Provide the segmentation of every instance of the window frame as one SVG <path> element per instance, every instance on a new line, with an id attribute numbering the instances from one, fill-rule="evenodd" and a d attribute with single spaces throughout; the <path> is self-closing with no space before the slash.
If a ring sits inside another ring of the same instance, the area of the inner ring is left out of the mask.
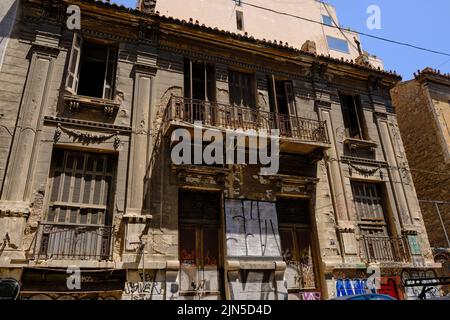
<path id="1" fill-rule="evenodd" d="M 332 17 L 328 15 L 322 14 L 322 23 L 326 26 L 334 27 L 332 26 L 334 26 L 334 22 Z"/>
<path id="2" fill-rule="evenodd" d="M 313 269 L 314 283 L 315 287 L 308 287 L 304 285 L 304 281 L 302 280 L 302 284 L 298 283 L 298 287 L 293 287 L 287 288 L 289 292 L 302 292 L 314 290 L 319 290 L 320 286 L 319 280 L 318 263 L 319 263 L 316 255 L 315 246 L 315 235 L 313 226 L 313 222 L 311 218 L 311 205 L 308 199 L 299 199 L 279 198 L 278 200 L 286 201 L 293 200 L 301 200 L 307 202 L 306 206 L 308 213 L 308 222 L 293 222 L 281 221 L 280 217 L 280 213 L 277 205 L 277 214 L 279 222 L 280 246 L 281 250 L 283 250 L 281 237 L 282 232 L 290 232 L 290 239 L 294 239 L 292 246 L 295 252 L 292 252 L 292 259 L 290 260 L 300 264 L 302 258 L 299 246 L 300 242 L 299 236 L 299 232 L 307 232 L 309 235 L 309 246 L 311 251 L 309 257 L 312 261 L 311 262 Z M 281 252 L 283 260 L 288 263 L 283 255 L 283 252 Z M 300 270 L 303 279 L 303 270 Z"/>
<path id="3" fill-rule="evenodd" d="M 251 73 L 235 69 L 230 68 L 228 71 L 228 81 L 229 99 L 230 105 L 240 108 L 245 108 L 249 109 L 256 110 L 258 106 L 257 101 L 256 75 L 255 73 Z M 234 91 L 237 88 L 239 88 L 241 96 L 244 96 L 241 94 L 245 91 L 241 90 L 245 87 L 242 84 L 244 77 L 248 77 L 249 82 L 250 80 L 248 96 L 250 101 L 249 100 L 250 105 L 248 106 L 242 104 L 244 99 L 241 97 L 241 103 L 240 105 L 235 104 L 234 101 L 237 100 L 236 97 L 233 97 Z M 231 79 L 235 80 L 237 78 L 239 79 L 238 83 L 232 83 Z"/>
<path id="4" fill-rule="evenodd" d="M 238 31 L 245 31 L 244 19 L 244 15 L 243 11 L 237 10 L 236 11 L 236 26 Z"/>
<path id="5" fill-rule="evenodd" d="M 339 97 L 342 115 L 345 129 L 345 133 L 347 138 L 356 139 L 364 141 L 368 140 L 367 132 L 365 115 L 362 106 L 360 95 L 348 94 L 343 92 L 339 92 Z M 356 129 L 358 130 L 357 134 L 360 138 L 355 138 L 351 131 Z M 346 103 L 343 99 L 349 99 L 351 98 L 353 102 L 351 106 Z M 356 120 L 356 127 L 352 120 L 352 111 Z"/>
<path id="6" fill-rule="evenodd" d="M 93 98 L 107 100 L 114 100 L 116 92 L 117 71 L 118 63 L 118 55 L 119 53 L 117 48 L 111 44 L 98 43 L 94 39 L 86 38 L 79 32 L 74 32 L 70 54 L 69 61 L 66 72 L 67 72 L 65 87 L 65 90 L 72 95 L 78 95 L 80 80 L 81 70 L 84 57 L 84 48 L 87 42 L 94 45 L 103 47 L 106 49 L 107 55 L 105 62 L 105 71 L 103 76 L 102 91 L 102 97 L 88 97 Z M 114 59 L 110 58 L 112 49 L 115 51 Z M 111 74 L 107 77 L 110 70 Z M 109 94 L 105 94 L 109 90 Z M 112 65 L 112 70 L 109 69 Z"/>
<path id="7" fill-rule="evenodd" d="M 349 44 L 347 40 L 342 39 L 327 35 L 327 37 L 326 35 L 327 41 L 328 49 L 331 50 L 347 54 L 350 54 L 350 48 Z M 338 44 L 338 43 L 343 44 L 345 43 L 346 48 L 344 49 L 340 48 L 340 46 L 334 46 L 332 45 L 333 43 Z"/>
<path id="8" fill-rule="evenodd" d="M 55 148 L 53 151 L 48 181 L 47 194 L 44 207 L 46 211 L 44 212 L 43 219 L 45 223 L 59 225 L 85 225 L 101 227 L 102 226 L 111 226 L 114 214 L 113 210 L 115 202 L 116 182 L 118 164 L 118 160 L 116 155 L 60 148 Z M 102 204 L 84 203 L 85 189 L 85 176 L 91 176 L 91 181 L 89 198 L 93 198 L 95 190 L 96 178 L 101 176 L 100 196 L 100 200 L 106 196 L 106 203 Z M 69 200 L 63 201 L 61 197 L 64 187 L 64 181 L 69 170 L 67 166 L 67 158 L 70 156 L 83 158 L 83 169 L 76 169 L 76 159 L 72 165 L 70 180 Z M 97 174 L 96 163 L 92 164 L 93 171 L 87 170 L 86 166 L 88 161 L 87 157 L 103 158 L 103 169 L 102 174 Z M 79 196 L 78 202 L 73 202 L 73 193 L 73 189 L 76 182 L 76 175 L 81 173 L 77 171 L 82 171 L 81 176 Z M 60 221 L 60 210 L 54 212 L 53 219 L 49 219 L 51 212 L 51 207 L 61 208 L 65 208 L 66 212 L 64 221 Z M 97 212 L 97 223 L 92 223 L 92 210 L 103 210 L 103 223 L 100 222 L 100 218 Z M 62 180 L 58 181 L 57 202 L 53 199 L 55 188 L 55 178 L 58 171 Z M 72 223 L 70 210 L 71 208 L 77 210 L 76 221 Z M 57 152 L 62 152 L 61 167 L 57 167 Z M 105 192 L 105 180 L 108 176 L 110 180 L 109 192 Z M 111 173 L 107 172 L 107 167 L 110 162 L 112 164 Z M 81 219 L 82 214 L 87 214 L 85 224 Z M 82 213 L 83 210 L 89 211 L 86 213 Z"/>

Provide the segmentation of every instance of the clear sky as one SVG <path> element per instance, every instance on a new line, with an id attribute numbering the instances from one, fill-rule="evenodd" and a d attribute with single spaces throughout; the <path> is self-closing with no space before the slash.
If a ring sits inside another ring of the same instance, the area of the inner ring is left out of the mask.
<path id="1" fill-rule="evenodd" d="M 450 9 L 450 0 L 445 0 L 327 0 L 336 7 L 341 25 L 362 32 L 377 36 L 408 43 L 438 51 L 450 53 L 450 25 L 449 21 Z M 413 78 L 413 73 L 428 66 L 439 69 L 445 73 L 450 73 L 450 57 L 438 55 L 392 44 L 362 36 L 363 49 L 383 59 L 387 70 L 395 70 L 406 80 Z M 367 8 L 371 5 L 378 5 L 381 10 L 381 30 L 368 30 L 366 23 L 368 17 Z M 114 0 L 112 1 L 130 7 L 135 7 L 136 0 Z M 276 1 L 288 1 L 286 0 L 272 0 Z M 171 1 L 169 0 L 156 0 L 160 1 Z M 287 0 L 291 2 L 296 0 Z"/>

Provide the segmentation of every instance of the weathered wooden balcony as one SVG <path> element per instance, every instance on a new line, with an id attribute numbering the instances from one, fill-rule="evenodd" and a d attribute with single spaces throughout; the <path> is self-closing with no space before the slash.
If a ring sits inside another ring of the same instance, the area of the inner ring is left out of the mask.
<path id="1" fill-rule="evenodd" d="M 112 261 L 112 247 L 114 231 L 114 227 L 110 226 L 85 225 L 67 224 L 43 223 L 39 223 L 37 235 L 37 240 L 35 243 L 35 260 L 46 260 L 50 259 L 57 260 L 81 260 Z"/>
<path id="2" fill-rule="evenodd" d="M 363 236 L 363 245 L 367 262 L 372 263 L 407 263 L 411 262 L 411 253 L 407 239 L 404 237 L 385 237 L 367 236 Z"/>
<path id="3" fill-rule="evenodd" d="M 171 126 L 192 126 L 196 122 L 201 122 L 205 128 L 214 128 L 226 130 L 255 130 L 258 134 L 270 135 L 271 130 L 279 129 L 280 140 L 286 140 L 290 143 L 294 143 L 311 144 L 326 147 L 329 143 L 325 122 L 277 113 L 219 103 L 172 96 L 168 103 L 165 114 L 166 133 Z"/>

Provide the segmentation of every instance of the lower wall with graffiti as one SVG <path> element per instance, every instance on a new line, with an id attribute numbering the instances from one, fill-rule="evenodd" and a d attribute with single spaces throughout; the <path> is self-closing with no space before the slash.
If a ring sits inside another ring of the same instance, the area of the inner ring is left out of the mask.
<path id="1" fill-rule="evenodd" d="M 378 278 L 374 273 L 367 274 L 365 270 L 360 270 L 343 270 L 335 271 L 327 281 L 328 288 L 330 293 L 330 298 L 335 298 L 361 294 L 369 294 L 374 293 L 387 295 L 399 300 L 409 300 L 428 299 L 441 296 L 441 290 L 440 286 L 426 286 L 428 287 L 419 286 L 411 287 L 405 286 L 405 281 L 415 279 L 434 279 L 438 277 L 434 270 L 400 269 L 383 269 Z"/>

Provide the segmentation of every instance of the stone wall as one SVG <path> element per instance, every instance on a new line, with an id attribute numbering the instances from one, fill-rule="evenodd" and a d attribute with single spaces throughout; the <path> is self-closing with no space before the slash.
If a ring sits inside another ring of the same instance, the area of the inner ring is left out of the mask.
<path id="1" fill-rule="evenodd" d="M 404 142 L 406 152 L 412 173 L 419 200 L 448 202 L 450 198 L 449 176 L 450 165 L 446 159 L 446 154 L 448 153 L 447 144 L 442 143 L 442 134 L 448 130 L 441 126 L 440 118 L 439 101 L 443 102 L 448 101 L 450 94 L 450 87 L 444 87 L 431 83 L 427 85 L 417 80 L 412 80 L 398 86 L 392 90 L 393 101 L 398 113 L 398 120 Z M 435 204 L 431 202 L 422 202 L 421 207 L 431 246 L 436 247 L 448 247 L 447 243 Z M 450 205 L 441 203 L 438 207 L 448 234 L 450 234 Z"/>

